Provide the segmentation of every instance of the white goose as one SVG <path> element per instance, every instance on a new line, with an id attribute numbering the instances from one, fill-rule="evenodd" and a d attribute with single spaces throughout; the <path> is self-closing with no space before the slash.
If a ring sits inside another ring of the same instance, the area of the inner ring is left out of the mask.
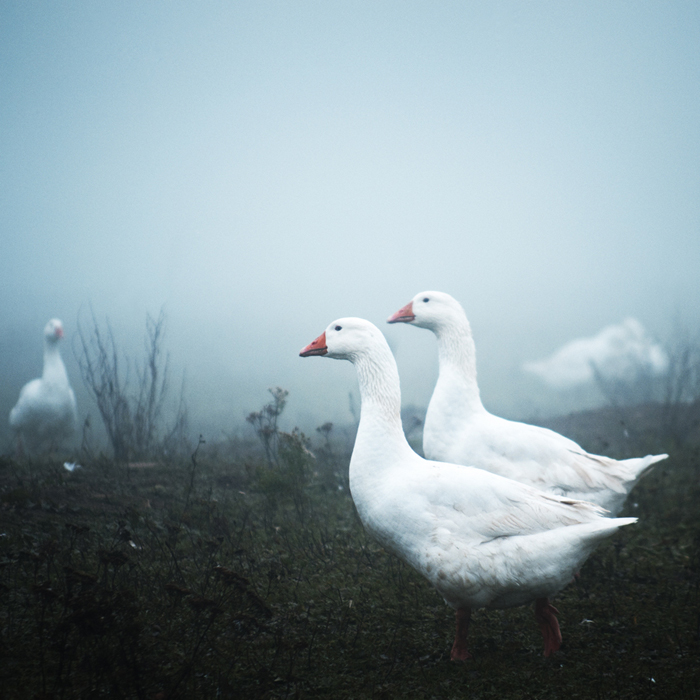
<path id="1" fill-rule="evenodd" d="M 425 417 L 423 444 L 424 455 L 431 459 L 474 466 L 559 495 L 593 502 L 617 515 L 629 492 L 641 477 L 654 463 L 667 458 L 665 454 L 622 460 L 590 454 L 573 441 L 549 429 L 501 418 L 490 413 L 483 407 L 477 382 L 475 346 L 469 322 L 460 304 L 447 293 L 431 291 L 420 293 L 388 319 L 389 323 L 404 322 L 433 331 L 437 337 L 439 358 L 439 377 Z"/>
<path id="2" fill-rule="evenodd" d="M 555 609 L 547 599 L 565 586 L 600 541 L 621 527 L 636 522 L 636 518 L 611 519 L 601 516 L 601 509 L 592 504 L 558 497 L 480 469 L 424 460 L 411 449 L 403 433 L 400 416 L 400 385 L 395 360 L 382 333 L 371 322 L 355 318 L 342 318 L 330 324 L 325 332 L 301 351 L 300 356 L 321 355 L 351 361 L 357 369 L 361 395 L 361 417 L 350 464 L 350 485 L 352 496 L 363 525 L 387 548 L 424 575 L 456 612 L 457 628 L 450 658 L 461 661 L 470 657 L 467 647 L 467 633 L 472 608 L 506 608 L 535 601 L 535 616 L 544 637 L 544 655 L 548 656 L 560 647 L 561 635 Z"/>
<path id="3" fill-rule="evenodd" d="M 32 450 L 56 447 L 65 439 L 71 436 L 77 424 L 77 413 L 75 396 L 69 382 L 65 366 L 60 355 L 59 342 L 63 337 L 63 327 L 60 320 L 52 319 L 46 325 L 44 331 L 44 363 L 42 377 L 33 380 L 24 385 L 20 392 L 18 402 L 10 412 L 9 423 L 17 435 L 18 451 L 21 455 L 25 445 Z"/>
<path id="4" fill-rule="evenodd" d="M 522 369 L 532 374 L 554 389 L 564 389 L 594 383 L 597 374 L 605 381 L 629 383 L 639 375 L 654 376 L 662 375 L 668 370 L 669 358 L 661 345 L 653 341 L 639 321 L 633 318 L 628 318 L 619 324 L 607 326 L 594 336 L 575 339 L 565 344 L 550 357 L 537 361 L 525 362 Z"/>

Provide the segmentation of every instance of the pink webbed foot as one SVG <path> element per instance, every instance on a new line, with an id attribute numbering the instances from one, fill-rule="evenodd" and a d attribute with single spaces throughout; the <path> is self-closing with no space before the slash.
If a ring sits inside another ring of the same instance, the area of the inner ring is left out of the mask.
<path id="1" fill-rule="evenodd" d="M 469 607 L 457 609 L 455 613 L 456 619 L 456 631 L 455 638 L 451 652 L 451 661 L 464 661 L 472 657 L 467 648 L 467 637 L 470 621 L 471 611 Z"/>
<path id="2" fill-rule="evenodd" d="M 562 637 L 556 615 L 560 612 L 545 598 L 536 599 L 535 606 L 535 618 L 540 628 L 544 641 L 544 656 L 548 657 L 555 652 L 559 650 L 562 642 Z"/>

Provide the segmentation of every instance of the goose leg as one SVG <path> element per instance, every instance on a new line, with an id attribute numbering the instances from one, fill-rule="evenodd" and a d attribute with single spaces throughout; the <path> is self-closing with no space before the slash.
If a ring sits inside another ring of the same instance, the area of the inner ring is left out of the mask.
<path id="1" fill-rule="evenodd" d="M 540 628 L 544 641 L 544 656 L 548 657 L 553 653 L 559 650 L 562 640 L 561 633 L 556 615 L 560 612 L 551 604 L 547 598 L 538 598 L 535 603 L 535 618 Z"/>
<path id="2" fill-rule="evenodd" d="M 469 607 L 457 609 L 455 613 L 456 619 L 456 631 L 454 643 L 451 652 L 451 661 L 464 661 L 472 657 L 467 648 L 467 636 L 470 622 L 471 610 Z"/>

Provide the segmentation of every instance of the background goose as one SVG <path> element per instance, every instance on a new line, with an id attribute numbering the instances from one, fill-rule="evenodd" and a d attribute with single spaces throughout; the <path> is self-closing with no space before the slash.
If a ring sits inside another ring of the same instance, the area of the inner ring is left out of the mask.
<path id="1" fill-rule="evenodd" d="M 490 413 L 483 407 L 477 382 L 475 346 L 469 322 L 461 305 L 450 294 L 431 291 L 420 293 L 388 319 L 389 323 L 407 323 L 434 331 L 438 341 L 439 375 L 425 418 L 423 441 L 424 454 L 430 459 L 475 466 L 559 495 L 594 502 L 617 515 L 628 494 L 638 480 L 654 463 L 667 458 L 665 454 L 622 460 L 590 454 L 573 441 L 549 429 L 504 419 Z"/>
<path id="2" fill-rule="evenodd" d="M 548 598 L 565 586 L 601 540 L 615 532 L 619 527 L 635 522 L 637 518 L 605 519 L 596 505 L 552 495 L 480 469 L 424 460 L 411 449 L 403 433 L 400 416 L 400 385 L 395 360 L 382 333 L 371 322 L 355 318 L 342 318 L 329 325 L 325 332 L 301 351 L 301 356 L 319 355 L 352 361 L 357 371 L 361 396 L 361 415 L 349 472 L 351 493 L 363 525 L 384 546 L 424 575 L 456 612 L 457 626 L 451 657 L 454 661 L 468 659 L 467 634 L 472 607 L 505 608 L 535 601 L 535 616 L 543 635 L 545 657 L 557 650 L 562 640 L 555 609 Z"/>
<path id="3" fill-rule="evenodd" d="M 17 403 L 10 412 L 9 422 L 17 436 L 19 454 L 26 447 L 31 451 L 55 448 L 64 440 L 71 436 L 75 430 L 77 422 L 76 402 L 59 349 L 59 342 L 63 337 L 63 326 L 59 319 L 51 319 L 44 328 L 44 363 L 42 376 L 27 383 L 21 389 Z"/>
<path id="4" fill-rule="evenodd" d="M 639 321 L 633 318 L 628 318 L 618 324 L 607 326 L 594 336 L 570 341 L 546 359 L 524 363 L 523 368 L 528 372 L 535 375 L 552 388 L 563 389 L 594 383 L 596 374 L 604 381 L 611 382 L 633 383 L 639 376 L 650 377 L 663 375 L 668 369 L 669 359 L 662 346 L 653 341 Z"/>

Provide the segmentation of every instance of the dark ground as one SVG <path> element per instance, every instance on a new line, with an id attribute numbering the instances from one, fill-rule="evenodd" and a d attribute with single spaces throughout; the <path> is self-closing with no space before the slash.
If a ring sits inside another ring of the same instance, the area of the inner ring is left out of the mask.
<path id="1" fill-rule="evenodd" d="M 345 480 L 348 452 L 331 441 L 314 445 L 314 460 L 295 435 L 282 438 L 272 466 L 251 448 L 203 447 L 196 462 L 127 467 L 102 458 L 83 463 L 83 468 L 69 474 L 59 462 L 18 463 L 5 457 L 0 463 L 0 695 L 4 698 L 476 698 L 700 698 L 700 455 L 694 447 L 679 448 L 638 485 L 624 511 L 641 519 L 599 548 L 582 569 L 580 579 L 556 597 L 564 643 L 560 652 L 546 660 L 531 608 L 475 612 L 470 633 L 473 661 L 449 662 L 454 614 L 422 578 L 366 537 L 355 514 Z M 588 426 L 590 442 L 609 439 Z M 597 424 L 620 433 L 611 418 Z"/>

